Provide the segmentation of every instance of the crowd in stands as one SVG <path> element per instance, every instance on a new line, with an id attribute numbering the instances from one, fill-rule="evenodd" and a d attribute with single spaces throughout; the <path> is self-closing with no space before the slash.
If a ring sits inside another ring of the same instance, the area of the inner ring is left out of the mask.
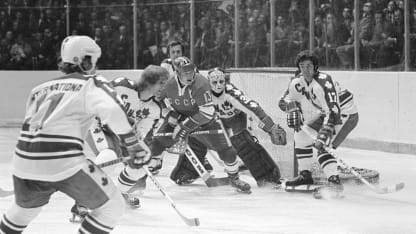
<path id="1" fill-rule="evenodd" d="M 52 70 L 56 68 L 60 43 L 67 33 L 67 12 L 65 6 L 66 1 L 58 0 L 0 0 L 0 70 Z M 70 0 L 69 35 L 88 35 L 95 39 L 104 52 L 98 64 L 101 69 L 126 69 L 133 68 L 133 20 L 132 0 Z M 404 27 L 403 0 L 372 0 L 360 2 L 359 36 L 360 44 L 360 65 L 364 68 L 382 68 L 403 63 Z M 159 64 L 167 56 L 167 44 L 173 40 L 181 41 L 185 47 L 185 54 L 189 55 L 190 29 L 190 21 L 189 4 L 185 1 L 163 0 L 139 0 L 137 11 L 137 62 L 139 69 L 151 64 Z M 314 36 L 315 52 L 319 57 L 323 66 L 343 68 L 352 68 L 354 64 L 354 25 L 353 10 L 354 0 L 315 0 Z M 195 62 L 202 70 L 215 66 L 230 67 L 234 65 L 234 1 L 210 1 L 196 0 Z M 240 67 L 263 67 L 270 66 L 270 0 L 240 0 L 239 29 Z M 309 48 L 308 11 L 308 1 L 300 0 L 276 0 L 276 19 L 274 23 L 274 30 L 276 66 L 293 66 L 294 56 L 300 51 Z M 416 1 L 411 0 L 410 31 L 411 45 L 416 45 Z M 416 67 L 416 46 L 411 46 L 411 66 Z"/>

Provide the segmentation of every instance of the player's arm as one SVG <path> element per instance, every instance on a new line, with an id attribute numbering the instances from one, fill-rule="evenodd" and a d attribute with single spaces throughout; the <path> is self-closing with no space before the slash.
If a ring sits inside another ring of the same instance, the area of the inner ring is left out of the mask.
<path id="1" fill-rule="evenodd" d="M 325 145 L 329 145 L 334 132 L 334 126 L 341 123 L 341 116 L 339 104 L 339 99 L 335 84 L 330 76 L 326 74 L 320 74 L 320 76 L 318 79 L 321 89 L 315 90 L 316 97 L 322 105 L 322 110 L 325 116 L 321 129 L 319 130 L 317 138 L 315 142 L 315 147 L 319 149 Z"/>
<path id="2" fill-rule="evenodd" d="M 252 113 L 260 120 L 259 127 L 260 128 L 270 135 L 271 139 L 274 144 L 281 145 L 286 145 L 286 135 L 284 129 L 274 122 L 272 119 L 256 101 L 248 97 L 241 91 L 232 84 L 228 83 L 225 88 L 226 93 L 234 100 L 232 103 L 237 103 L 237 107 L 238 106 L 243 110 L 248 111 Z"/>
<path id="3" fill-rule="evenodd" d="M 301 101 L 302 95 L 301 90 L 299 90 L 298 85 L 298 79 L 295 79 L 296 77 L 290 80 L 288 88 L 283 95 L 279 101 L 279 108 L 287 114 L 287 123 L 288 127 L 293 128 L 296 132 L 300 131 L 301 127 L 303 124 L 303 119 L 300 101 Z"/>
<path id="4" fill-rule="evenodd" d="M 106 124 L 119 138 L 122 146 L 125 147 L 131 157 L 129 164 L 133 167 L 138 167 L 149 162 L 150 158 L 150 151 L 143 141 L 137 138 L 136 133 L 132 127 L 124 110 L 123 103 L 115 91 L 109 84 L 94 77 L 94 83 L 90 82 L 91 87 L 88 88 L 85 99 L 85 105 L 86 111 L 99 117 L 103 124 Z"/>

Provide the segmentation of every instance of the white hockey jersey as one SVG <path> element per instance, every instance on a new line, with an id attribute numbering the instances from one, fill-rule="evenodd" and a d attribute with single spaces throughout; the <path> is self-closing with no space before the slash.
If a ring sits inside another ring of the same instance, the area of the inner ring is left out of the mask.
<path id="1" fill-rule="evenodd" d="M 110 126 L 116 134 L 126 134 L 132 130 L 120 100 L 113 89 L 103 77 L 96 75 L 85 75 L 74 73 L 43 83 L 32 89 L 27 102 L 24 123 L 18 141 L 13 159 L 14 173 L 19 178 L 46 181 L 59 181 L 73 175 L 85 165 L 86 158 L 83 152 L 84 139 L 95 116 L 99 116 L 102 122 Z"/>
<path id="2" fill-rule="evenodd" d="M 346 90 L 341 90 L 338 83 L 333 81 L 330 75 L 321 72 L 317 72 L 310 83 L 306 82 L 302 74 L 300 74 L 292 79 L 289 85 L 289 87 L 284 97 L 285 101 L 296 101 L 301 104 L 305 99 L 315 108 L 318 115 L 325 115 L 324 123 L 330 122 L 334 124 L 339 124 L 340 122 L 341 114 L 352 114 L 357 112 L 357 109 L 353 101 L 353 95 Z"/>
<path id="3" fill-rule="evenodd" d="M 149 132 L 156 124 L 161 117 L 161 108 L 157 101 L 156 101 L 154 97 L 146 100 L 141 100 L 137 91 L 134 86 L 134 82 L 124 77 L 114 79 L 111 83 L 123 102 L 124 107 L 127 114 L 129 118 L 133 118 L 136 124 L 135 126 L 137 130 L 141 133 L 144 138 Z"/>
<path id="4" fill-rule="evenodd" d="M 264 111 L 257 102 L 253 100 L 248 97 L 240 90 L 230 83 L 225 85 L 225 91 L 220 94 L 213 93 L 213 102 L 217 112 L 218 116 L 222 119 L 228 119 L 232 118 L 237 115 L 241 112 L 247 113 L 250 117 L 255 117 L 259 121 L 265 117 L 266 117 L 266 113 Z"/>

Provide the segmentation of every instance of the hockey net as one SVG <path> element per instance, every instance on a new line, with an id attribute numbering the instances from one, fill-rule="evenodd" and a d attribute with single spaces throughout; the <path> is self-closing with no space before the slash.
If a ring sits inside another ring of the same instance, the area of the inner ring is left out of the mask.
<path id="1" fill-rule="evenodd" d="M 230 72 L 230 78 L 231 82 L 249 97 L 257 101 L 267 113 L 271 116 L 273 120 L 285 129 L 287 133 L 287 145 L 283 146 L 272 145 L 269 136 L 257 127 L 257 122 L 253 121 L 249 121 L 249 128 L 252 132 L 266 149 L 280 168 L 282 174 L 282 178 L 291 178 L 297 174 L 297 164 L 294 152 L 294 133 L 293 129 L 288 128 L 286 122 L 286 113 L 280 110 L 278 106 L 279 100 L 287 89 L 291 77 L 293 77 L 295 70 L 294 68 L 251 68 L 247 69 L 228 69 L 227 72 Z M 379 174 L 375 171 L 367 169 L 355 167 L 360 174 L 371 182 L 378 182 Z M 326 177 L 317 162 L 315 162 L 312 169 L 312 173 L 316 183 L 325 183 Z M 307 119 L 316 114 L 316 109 L 308 102 L 301 103 L 303 115 Z M 349 172 L 339 168 L 339 172 L 342 180 L 347 181 L 359 181 Z"/>

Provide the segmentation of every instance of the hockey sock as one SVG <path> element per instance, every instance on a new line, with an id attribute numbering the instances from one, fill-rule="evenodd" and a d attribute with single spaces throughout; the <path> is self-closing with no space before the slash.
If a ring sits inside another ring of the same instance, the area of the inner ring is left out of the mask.
<path id="1" fill-rule="evenodd" d="M 321 149 L 323 150 L 319 150 L 318 155 L 318 161 L 324 172 L 327 176 L 328 177 L 330 177 L 332 175 L 338 175 L 337 164 L 337 162 L 335 158 L 325 150 Z"/>
<path id="2" fill-rule="evenodd" d="M 310 171 L 313 163 L 313 148 L 311 147 L 306 147 L 304 148 L 295 148 L 295 154 L 298 161 L 298 167 L 299 171 L 308 170 Z"/>
<path id="3" fill-rule="evenodd" d="M 128 166 L 126 166 L 120 173 L 118 180 L 117 186 L 120 190 L 123 193 L 127 193 L 134 185 L 137 181 L 138 180 L 146 175 L 146 174 L 145 170 L 141 168 L 137 169 L 134 169 Z"/>
<path id="4" fill-rule="evenodd" d="M 224 163 L 225 169 L 227 173 L 227 174 L 231 175 L 229 174 L 236 174 L 238 173 L 239 165 L 238 160 L 235 160 L 235 161 L 231 163 L 225 162 Z"/>
<path id="5" fill-rule="evenodd" d="M 41 207 L 35 208 L 25 208 L 21 207 L 14 203 L 10 209 L 3 216 L 0 223 L 0 231 L 2 231 L 2 233 L 6 233 L 17 234 L 22 233 L 29 223 L 40 213 L 41 209 Z"/>

